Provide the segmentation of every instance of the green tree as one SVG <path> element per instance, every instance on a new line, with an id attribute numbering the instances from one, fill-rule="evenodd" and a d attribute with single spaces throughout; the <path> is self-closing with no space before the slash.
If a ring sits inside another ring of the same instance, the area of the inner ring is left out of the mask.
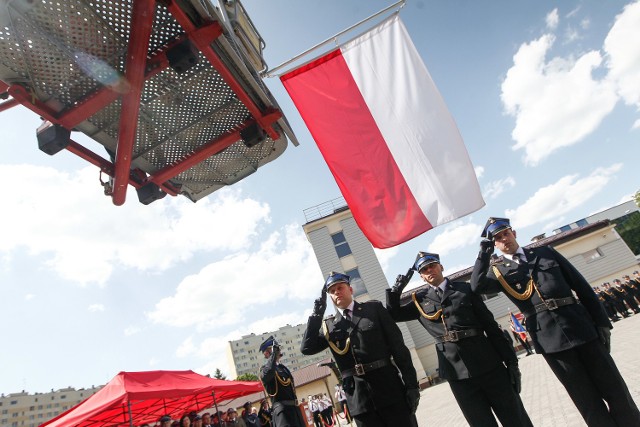
<path id="1" fill-rule="evenodd" d="M 639 190 L 635 193 L 634 198 L 635 202 L 638 207 L 640 207 L 640 190 Z"/>
<path id="2" fill-rule="evenodd" d="M 258 381 L 258 379 L 257 375 L 250 373 L 246 373 L 241 375 L 236 378 L 237 381 Z"/>
<path id="3" fill-rule="evenodd" d="M 640 212 L 633 212 L 623 216 L 615 220 L 616 225 L 615 228 L 618 233 L 629 247 L 634 254 L 636 255 L 640 254 Z"/>
<path id="4" fill-rule="evenodd" d="M 219 368 L 216 368 L 215 372 L 213 376 L 214 378 L 219 379 L 226 380 L 226 376 L 223 374 Z"/>

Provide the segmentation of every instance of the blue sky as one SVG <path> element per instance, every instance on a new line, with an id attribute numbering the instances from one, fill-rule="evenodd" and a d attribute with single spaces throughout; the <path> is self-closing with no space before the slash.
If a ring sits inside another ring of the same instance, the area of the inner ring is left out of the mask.
<path id="1" fill-rule="evenodd" d="M 302 230 L 303 210 L 341 195 L 309 134 L 277 78 L 267 81 L 301 143 L 245 180 L 194 204 L 184 198 L 167 198 L 148 206 L 138 204 L 132 191 L 126 204 L 117 208 L 102 194 L 97 170 L 67 152 L 50 157 L 37 150 L 35 131 L 40 122 L 36 115 L 20 107 L 1 113 L 0 180 L 5 187 L 0 215 L 0 321 L 5 350 L 0 353 L 0 392 L 42 392 L 67 386 L 80 387 L 103 384 L 121 370 L 192 369 L 204 374 L 227 369 L 225 342 L 251 332 L 260 333 L 288 324 L 304 323 L 324 280 Z M 409 1 L 400 15 L 459 127 L 473 163 L 487 205 L 478 212 L 428 232 L 398 247 L 378 252 L 389 282 L 406 271 L 419 249 L 439 253 L 449 274 L 472 264 L 477 252 L 480 231 L 488 216 L 510 216 L 523 245 L 535 236 L 625 201 L 639 188 L 638 169 L 640 126 L 640 43 L 640 3 L 619 1 L 509 2 Z M 245 0 L 245 6 L 266 42 L 265 58 L 271 68 L 391 4 L 379 1 L 344 1 Z"/>

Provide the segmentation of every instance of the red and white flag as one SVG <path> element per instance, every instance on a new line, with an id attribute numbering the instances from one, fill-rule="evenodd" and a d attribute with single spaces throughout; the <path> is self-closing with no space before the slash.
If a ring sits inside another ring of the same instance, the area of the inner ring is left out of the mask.
<path id="1" fill-rule="evenodd" d="M 310 131 L 333 175 L 359 227 L 374 246 L 380 248 L 392 247 L 411 239 L 438 225 L 454 220 L 479 209 L 484 205 L 474 169 L 456 125 L 398 15 L 394 15 L 371 30 L 333 51 L 282 76 L 281 80 Z"/>

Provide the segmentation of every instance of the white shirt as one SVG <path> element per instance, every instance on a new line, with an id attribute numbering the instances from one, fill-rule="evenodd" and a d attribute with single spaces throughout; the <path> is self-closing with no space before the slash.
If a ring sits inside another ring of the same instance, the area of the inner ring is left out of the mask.
<path id="1" fill-rule="evenodd" d="M 348 309 L 350 310 L 349 312 L 352 317 L 353 315 L 353 310 L 355 302 L 353 299 L 351 303 L 348 307 L 344 308 L 346 309 L 341 309 L 338 307 L 336 307 L 336 308 L 340 313 L 342 317 L 346 317 L 344 315 L 344 310 Z"/>
<path id="2" fill-rule="evenodd" d="M 512 259 L 517 263 L 519 264 L 521 261 L 521 259 L 525 259 L 526 260 L 527 258 L 522 247 L 518 247 L 518 248 L 515 253 L 511 255 Z M 518 258 L 519 255 L 522 258 Z"/>

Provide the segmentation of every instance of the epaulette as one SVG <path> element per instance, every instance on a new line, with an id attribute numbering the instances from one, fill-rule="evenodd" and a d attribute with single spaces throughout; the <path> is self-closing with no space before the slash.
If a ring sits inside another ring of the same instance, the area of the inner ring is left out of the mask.
<path id="1" fill-rule="evenodd" d="M 505 260 L 501 257 L 496 260 L 491 260 L 490 262 L 490 266 L 497 265 L 503 265 Z"/>

